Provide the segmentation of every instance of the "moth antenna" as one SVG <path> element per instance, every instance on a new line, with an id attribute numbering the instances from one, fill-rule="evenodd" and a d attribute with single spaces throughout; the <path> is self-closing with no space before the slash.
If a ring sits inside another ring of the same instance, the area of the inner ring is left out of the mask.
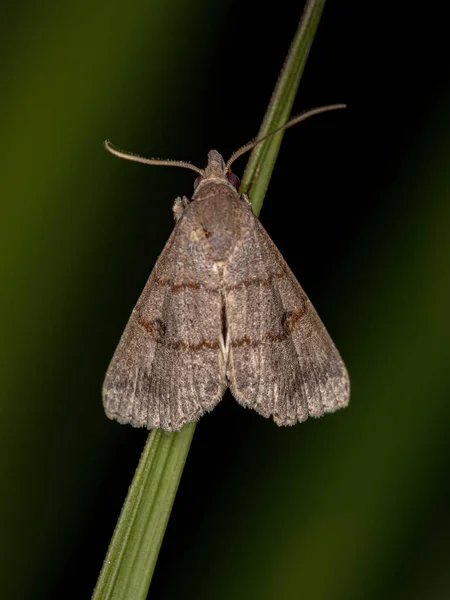
<path id="1" fill-rule="evenodd" d="M 168 166 L 172 166 L 186 168 L 190 169 L 202 175 L 203 175 L 204 171 L 188 162 L 175 160 L 154 158 L 146 158 L 130 152 L 121 150 L 114 146 L 109 140 L 104 140 L 104 147 L 112 154 L 124 159 L 151 165 Z"/>
<path id="2" fill-rule="evenodd" d="M 261 138 L 252 140 L 240 148 L 232 154 L 225 167 L 229 169 L 233 162 L 247 152 L 251 150 L 257 145 L 276 133 L 293 126 L 315 115 L 334 110 L 346 108 L 346 104 L 333 104 L 308 110 L 299 114 L 291 119 L 286 123 Z"/>

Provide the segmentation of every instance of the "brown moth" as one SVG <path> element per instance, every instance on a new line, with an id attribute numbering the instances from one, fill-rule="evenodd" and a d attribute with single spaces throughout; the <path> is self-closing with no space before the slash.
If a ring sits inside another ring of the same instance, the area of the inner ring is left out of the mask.
<path id="1" fill-rule="evenodd" d="M 207 167 L 202 170 L 188 163 L 144 158 L 117 150 L 109 142 L 105 142 L 106 149 L 121 157 L 146 163 L 188 167 L 199 173 L 192 198 L 177 198 L 172 206 L 176 224 L 133 311 L 107 371 L 103 387 L 104 408 L 108 417 L 134 426 L 176 431 L 200 418 L 204 412 L 214 409 L 228 387 L 238 402 L 266 417 L 272 417 L 277 425 L 291 425 L 347 406 L 349 399 L 349 379 L 344 363 L 314 308 L 273 242 L 253 212 L 247 195 L 238 193 L 239 180 L 230 170 L 230 163 L 263 139 L 248 144 L 235 153 L 226 164 L 217 150 L 209 151 Z M 333 105 L 304 113 L 280 129 L 290 126 L 314 114 L 343 106 Z"/>

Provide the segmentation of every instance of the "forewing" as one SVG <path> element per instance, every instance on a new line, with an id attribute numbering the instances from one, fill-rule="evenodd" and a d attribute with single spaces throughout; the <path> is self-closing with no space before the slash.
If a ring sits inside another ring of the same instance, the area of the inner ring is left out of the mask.
<path id="1" fill-rule="evenodd" d="M 349 380 L 345 366 L 336 348 L 308 298 L 260 222 L 241 200 L 240 210 L 242 243 L 237 245 L 227 264 L 225 283 L 226 310 L 230 349 L 227 375 L 232 393 L 240 404 L 254 409 L 265 417 L 272 416 L 278 425 L 291 425 L 310 416 L 319 416 L 345 406 L 349 399 Z"/>
<path id="2" fill-rule="evenodd" d="M 213 263 L 205 256 L 203 240 L 193 239 L 192 232 L 195 228 L 188 206 L 176 226 L 157 262 L 130 318 L 108 369 L 103 388 L 104 405 L 107 416 L 136 427 L 161 428 L 167 431 L 179 430 L 184 424 L 198 420 L 204 411 L 212 409 L 222 397 L 225 387 L 225 366 L 220 342 L 221 330 L 221 300 L 218 277 Z"/>

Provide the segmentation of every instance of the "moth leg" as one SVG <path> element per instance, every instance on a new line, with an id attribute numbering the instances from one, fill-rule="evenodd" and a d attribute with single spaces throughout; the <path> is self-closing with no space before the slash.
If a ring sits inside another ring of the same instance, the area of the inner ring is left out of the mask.
<path id="1" fill-rule="evenodd" d="M 240 198 L 244 201 L 250 206 L 251 206 L 251 201 L 250 203 L 249 194 L 248 196 L 247 192 L 242 192 Z"/>
<path id="2" fill-rule="evenodd" d="M 181 197 L 177 197 L 174 202 L 172 209 L 175 221 L 178 221 L 187 205 L 189 204 L 190 200 L 185 196 Z"/>

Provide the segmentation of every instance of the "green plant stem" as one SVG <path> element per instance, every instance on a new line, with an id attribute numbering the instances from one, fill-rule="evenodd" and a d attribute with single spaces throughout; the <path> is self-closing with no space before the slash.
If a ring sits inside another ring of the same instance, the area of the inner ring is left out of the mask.
<path id="1" fill-rule="evenodd" d="M 152 431 L 149 435 L 115 529 L 93 596 L 94 600 L 105 599 L 135 599 L 146 598 L 148 589 L 171 510 L 195 428 L 195 423 L 184 427 L 180 432 L 169 434 L 157 430 Z"/>
<path id="2" fill-rule="evenodd" d="M 179 433 L 166 434 L 159 430 L 150 433 L 112 538 L 93 596 L 93 600 L 145 600 L 181 476 L 195 428 L 193 424 L 184 427 Z M 326 0 L 310 0 L 306 6 L 259 132 L 260 137 L 284 124 L 289 117 L 300 80 L 323 9 Z M 275 163 L 283 134 L 282 132 L 271 137 L 253 150 L 244 175 L 242 189 L 247 190 L 252 183 L 251 197 L 254 213 L 259 214 Z"/>

